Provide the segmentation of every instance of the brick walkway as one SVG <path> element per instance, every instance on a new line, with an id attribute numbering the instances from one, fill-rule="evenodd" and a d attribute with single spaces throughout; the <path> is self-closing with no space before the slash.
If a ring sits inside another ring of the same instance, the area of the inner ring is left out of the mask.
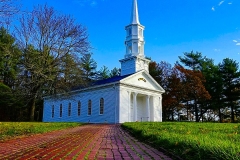
<path id="1" fill-rule="evenodd" d="M 51 159 L 55 160 L 60 159 L 64 159 L 68 160 L 75 159 L 80 160 L 85 159 L 94 160 L 92 159 L 103 160 L 113 160 L 111 159 L 119 160 L 123 159 L 128 160 L 148 160 L 152 159 L 157 160 L 172 160 L 161 152 L 151 147 L 136 140 L 123 130 L 121 128 L 119 125 L 98 125 L 92 124 L 69 129 L 60 131 L 56 131 L 48 133 L 35 135 L 33 136 L 23 138 L 19 138 L 2 142 L 0 142 L 0 160 L 9 159 L 7 160 L 16 159 L 22 160 L 25 159 L 36 159 L 47 160 Z"/>

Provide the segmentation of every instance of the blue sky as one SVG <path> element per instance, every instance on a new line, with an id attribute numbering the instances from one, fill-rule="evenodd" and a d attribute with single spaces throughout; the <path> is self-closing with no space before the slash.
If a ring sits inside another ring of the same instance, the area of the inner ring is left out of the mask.
<path id="1" fill-rule="evenodd" d="M 213 59 L 216 64 L 220 62 L 225 58 L 230 58 L 240 62 L 240 0 L 138 0 L 138 4 L 140 23 L 145 26 L 144 36 L 145 38 L 145 55 L 152 58 L 155 62 L 165 61 L 173 64 L 178 60 L 178 56 L 183 56 L 183 52 L 190 52 L 191 50 L 201 52 L 205 56 Z M 94 49 L 92 49 L 93 57 L 97 63 L 99 69 L 104 65 L 111 69 L 115 67 L 120 68 L 119 60 L 123 58 L 125 53 L 125 47 L 124 42 L 126 37 L 124 27 L 130 23 L 132 0 L 22 0 L 22 10 L 32 10 L 33 5 L 43 4 L 47 4 L 54 7 L 54 9 L 64 14 L 70 14 L 77 22 L 82 24 L 88 28 L 89 38 L 91 44 Z"/>

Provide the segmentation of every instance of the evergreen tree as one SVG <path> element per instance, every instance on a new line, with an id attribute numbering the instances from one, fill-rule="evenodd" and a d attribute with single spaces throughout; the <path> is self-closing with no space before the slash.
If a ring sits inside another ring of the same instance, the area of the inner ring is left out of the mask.
<path id="1" fill-rule="evenodd" d="M 90 82 L 94 80 L 96 77 L 96 72 L 97 64 L 91 56 L 93 55 L 89 53 L 87 54 L 85 54 L 81 57 L 80 62 L 81 64 L 80 65 L 83 72 L 83 77 L 86 82 Z"/>
<path id="2" fill-rule="evenodd" d="M 222 63 L 219 64 L 220 72 L 222 76 L 223 88 L 223 97 L 224 106 L 230 108 L 231 110 L 231 121 L 234 122 L 235 120 L 235 115 L 236 109 L 238 105 L 240 98 L 240 78 L 239 63 L 231 59 L 227 58 L 225 59 L 224 59 Z"/>
<path id="3" fill-rule="evenodd" d="M 13 107 L 12 109 L 15 100 L 14 97 L 13 92 L 12 94 L 11 88 L 10 88 L 2 83 L 0 81 L 0 121 L 7 121 L 11 120 L 11 112 L 13 111 Z"/>
<path id="4" fill-rule="evenodd" d="M 116 68 L 113 68 L 110 72 L 109 78 L 110 77 L 120 76 L 121 70 L 115 67 Z"/>
<path id="5" fill-rule="evenodd" d="M 193 70 L 200 70 L 201 68 L 202 61 L 205 59 L 203 58 L 201 53 L 199 52 L 194 53 L 192 50 L 190 53 L 186 52 L 182 53 L 184 54 L 184 57 L 179 56 L 180 62 L 184 64 L 186 66 L 192 69 Z"/>
<path id="6" fill-rule="evenodd" d="M 15 43 L 15 39 L 7 32 L 7 30 L 2 27 L 0 29 L 0 81 L 1 81 L 6 85 L 10 87 L 10 88 L 14 86 L 14 82 L 19 71 L 18 68 L 18 66 L 20 58 L 20 51 Z"/>
<path id="7" fill-rule="evenodd" d="M 106 79 L 110 77 L 110 72 L 108 68 L 109 67 L 103 66 L 98 72 L 98 80 L 101 80 Z"/>
<path id="8" fill-rule="evenodd" d="M 204 76 L 206 81 L 204 84 L 206 89 L 209 93 L 211 95 L 211 99 L 207 101 L 207 105 L 209 105 L 209 109 L 211 109 L 214 111 L 218 111 L 218 114 L 220 122 L 222 122 L 222 115 L 221 110 L 223 106 L 222 98 L 223 86 L 222 76 L 220 72 L 219 66 L 214 64 L 212 59 L 205 59 L 207 60 L 202 63 L 202 72 Z"/>

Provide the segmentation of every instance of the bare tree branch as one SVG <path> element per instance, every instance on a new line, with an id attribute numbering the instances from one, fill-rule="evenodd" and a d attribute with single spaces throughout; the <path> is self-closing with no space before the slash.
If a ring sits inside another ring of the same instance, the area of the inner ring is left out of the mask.
<path id="1" fill-rule="evenodd" d="M 6 24 L 6 26 L 7 24 L 8 26 L 11 21 L 11 17 L 13 16 L 20 11 L 20 6 L 18 2 L 20 0 L 0 0 L 0 25 Z"/>

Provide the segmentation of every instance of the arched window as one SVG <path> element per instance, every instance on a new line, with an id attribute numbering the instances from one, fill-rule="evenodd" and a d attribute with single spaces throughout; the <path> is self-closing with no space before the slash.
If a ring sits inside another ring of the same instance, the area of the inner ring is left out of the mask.
<path id="1" fill-rule="evenodd" d="M 82 102 L 78 101 L 78 116 L 82 115 L 81 114 L 81 103 Z"/>
<path id="2" fill-rule="evenodd" d="M 100 114 L 101 116 L 104 112 L 104 99 L 102 97 L 100 100 Z"/>
<path id="3" fill-rule="evenodd" d="M 68 108 L 68 116 L 71 116 L 71 103 L 69 103 Z"/>
<path id="4" fill-rule="evenodd" d="M 52 118 L 54 118 L 54 105 L 52 105 Z"/>
<path id="5" fill-rule="evenodd" d="M 88 102 L 88 115 L 91 115 L 92 113 L 92 103 L 90 99 Z"/>
<path id="6" fill-rule="evenodd" d="M 62 104 L 60 104 L 60 110 L 59 108 L 60 114 L 59 116 L 62 117 Z"/>

